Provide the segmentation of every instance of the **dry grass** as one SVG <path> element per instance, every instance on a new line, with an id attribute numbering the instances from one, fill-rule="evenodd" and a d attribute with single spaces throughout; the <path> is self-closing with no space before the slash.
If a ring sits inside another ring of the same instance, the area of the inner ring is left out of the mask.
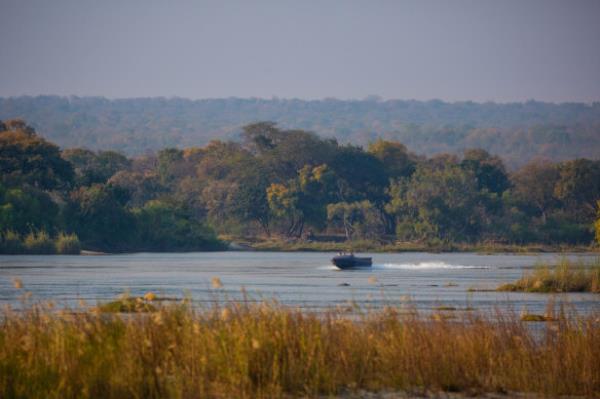
<path id="1" fill-rule="evenodd" d="M 531 272 L 524 272 L 522 278 L 513 283 L 505 284 L 497 288 L 498 291 L 517 291 L 541 293 L 584 292 L 600 293 L 600 258 L 588 264 L 572 262 L 565 258 L 560 261 L 555 265 L 540 265 Z"/>
<path id="2" fill-rule="evenodd" d="M 582 395 L 596 398 L 600 393 L 600 320 L 598 314 L 584 317 L 569 317 L 559 311 L 555 322 L 541 325 L 542 329 L 533 330 L 516 315 L 485 318 L 470 314 L 453 319 L 400 312 L 392 308 L 364 313 L 351 320 L 341 311 L 314 314 L 272 303 L 229 303 L 201 310 L 182 302 L 156 305 L 156 311 L 150 313 L 112 314 L 83 309 L 57 311 L 45 305 L 32 306 L 18 312 L 6 309 L 0 320 L 0 398 L 238 398 L 333 395 L 345 392 L 392 391 L 532 392 L 544 395 Z"/>
<path id="3" fill-rule="evenodd" d="M 520 318 L 522 320 L 520 321 L 536 322 L 540 322 L 555 321 L 555 320 L 552 316 L 536 314 L 528 313 L 524 314 L 522 314 Z"/>

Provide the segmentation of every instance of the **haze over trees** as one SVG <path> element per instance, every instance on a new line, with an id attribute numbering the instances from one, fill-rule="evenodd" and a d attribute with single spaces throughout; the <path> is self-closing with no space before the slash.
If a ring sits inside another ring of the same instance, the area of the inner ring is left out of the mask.
<path id="1" fill-rule="evenodd" d="M 501 157 L 508 169 L 513 170 L 536 158 L 546 158 L 555 162 L 577 158 L 598 159 L 600 152 L 600 104 L 567 103 L 557 104 L 532 101 L 506 104 L 463 102 L 450 103 L 434 100 L 425 102 L 396 100 L 382 101 L 376 98 L 352 101 L 330 99 L 311 101 L 292 99 L 241 99 L 237 98 L 200 100 L 149 98 L 111 100 L 99 97 L 24 96 L 0 99 L 0 119 L 22 118 L 43 134 L 45 138 L 65 148 L 81 147 L 93 150 L 117 150 L 131 157 L 171 147 L 180 149 L 207 145 L 212 140 L 240 140 L 243 126 L 253 121 L 268 120 L 299 129 L 316 132 L 323 138 L 335 138 L 338 142 L 364 146 L 381 139 L 400 142 L 416 153 L 429 156 L 446 152 L 458 155 L 471 148 L 480 148 Z"/>
<path id="2" fill-rule="evenodd" d="M 600 161 L 581 158 L 558 162 L 534 160 L 511 173 L 501 158 L 481 149 L 468 149 L 460 155 L 440 154 L 430 157 L 415 154 L 400 142 L 377 140 L 365 148 L 325 138 L 304 130 L 287 130 L 272 122 L 259 122 L 244 126 L 240 141 L 212 141 L 205 146 L 180 149 L 169 147 L 152 154 L 129 157 L 114 151 L 94 151 L 78 148 L 62 149 L 38 135 L 33 128 L 21 120 L 0 121 L 0 252 L 46 251 L 48 239 L 79 239 L 84 248 L 109 251 L 162 251 L 203 250 L 224 248 L 215 235 L 279 237 L 297 239 L 322 235 L 336 235 L 351 240 L 367 239 L 382 242 L 415 242 L 433 245 L 441 243 L 576 244 L 588 245 L 593 242 L 600 198 Z"/>

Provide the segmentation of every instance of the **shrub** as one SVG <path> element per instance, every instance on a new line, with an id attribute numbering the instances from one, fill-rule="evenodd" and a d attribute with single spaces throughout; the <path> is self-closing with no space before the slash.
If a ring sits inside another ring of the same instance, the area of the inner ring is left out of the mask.
<path id="1" fill-rule="evenodd" d="M 513 283 L 505 284 L 497 288 L 500 291 L 517 291 L 541 293 L 580 292 L 589 292 L 600 293 L 600 258 L 589 264 L 575 264 L 567 259 L 564 259 L 554 266 L 544 265 L 539 266 L 531 272 L 527 272 L 518 280 Z"/>
<path id="2" fill-rule="evenodd" d="M 26 236 L 24 243 L 25 247 L 27 253 L 36 254 L 52 254 L 56 253 L 56 249 L 53 241 L 50 237 L 47 232 L 42 230 L 37 232 L 32 232 Z"/>
<path id="3" fill-rule="evenodd" d="M 78 254 L 81 252 L 81 248 L 79 240 L 76 234 L 67 234 L 61 232 L 58 236 L 56 240 L 56 252 L 60 254 Z"/>
<path id="4" fill-rule="evenodd" d="M 20 235 L 12 230 L 8 230 L 0 235 L 0 253 L 9 254 L 18 254 L 23 252 L 23 246 Z"/>

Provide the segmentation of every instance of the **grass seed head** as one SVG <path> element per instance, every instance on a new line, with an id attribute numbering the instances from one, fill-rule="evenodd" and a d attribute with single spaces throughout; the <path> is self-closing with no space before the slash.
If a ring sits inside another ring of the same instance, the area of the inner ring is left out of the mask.
<path id="1" fill-rule="evenodd" d="M 148 301 L 152 301 L 156 299 L 156 295 L 152 292 L 148 292 L 144 295 L 144 299 Z"/>
<path id="2" fill-rule="evenodd" d="M 213 288 L 218 289 L 222 288 L 223 286 L 222 282 L 221 282 L 220 278 L 215 276 L 211 280 L 211 284 Z"/>

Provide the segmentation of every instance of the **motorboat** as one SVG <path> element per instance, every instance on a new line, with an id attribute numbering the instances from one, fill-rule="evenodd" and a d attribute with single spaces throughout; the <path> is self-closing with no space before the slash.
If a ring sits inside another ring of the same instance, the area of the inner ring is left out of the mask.
<path id="1" fill-rule="evenodd" d="M 347 254 L 341 253 L 331 259 L 332 263 L 340 269 L 368 268 L 372 266 L 372 258 L 368 257 L 356 257 L 353 253 Z"/>

